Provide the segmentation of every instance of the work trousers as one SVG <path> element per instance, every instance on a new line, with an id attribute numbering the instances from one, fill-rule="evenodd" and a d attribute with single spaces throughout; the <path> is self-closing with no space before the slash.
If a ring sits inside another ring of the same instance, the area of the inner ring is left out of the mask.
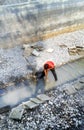
<path id="1" fill-rule="evenodd" d="M 37 73 L 35 74 L 38 80 L 39 79 L 40 79 L 44 77 L 45 76 L 45 72 L 43 71 L 39 72 L 35 72 Z M 52 72 L 52 73 L 54 77 L 55 81 L 57 81 L 57 75 L 55 69 L 55 68 L 49 70 Z"/>

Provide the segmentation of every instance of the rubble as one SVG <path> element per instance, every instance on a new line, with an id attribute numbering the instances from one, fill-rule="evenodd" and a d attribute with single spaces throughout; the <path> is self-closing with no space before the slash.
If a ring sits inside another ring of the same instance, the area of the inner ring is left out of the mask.
<path id="1" fill-rule="evenodd" d="M 21 120 L 22 116 L 24 112 L 24 107 L 21 105 L 18 106 L 12 109 L 10 113 L 9 118 L 20 120 Z"/>
<path id="2" fill-rule="evenodd" d="M 84 55 L 84 47 L 82 46 L 77 46 L 69 48 L 68 47 L 68 51 L 70 55 L 76 55 L 76 54 L 80 55 Z"/>
<path id="3" fill-rule="evenodd" d="M 51 100 L 50 99 L 50 97 L 44 94 L 41 94 L 37 96 L 37 98 L 43 101 Z"/>
<path id="4" fill-rule="evenodd" d="M 37 56 L 37 57 L 41 54 L 36 50 L 35 49 L 32 51 L 32 55 Z"/>
<path id="5" fill-rule="evenodd" d="M 49 47 L 46 51 L 50 53 L 51 53 L 55 50 L 51 48 L 50 48 Z"/>
<path id="6" fill-rule="evenodd" d="M 71 94 L 76 93 L 76 90 L 74 86 L 68 86 L 70 87 L 65 87 L 64 90 L 66 93 L 70 95 Z"/>
<path id="7" fill-rule="evenodd" d="M 37 43 L 39 44 L 31 45 L 31 49 L 32 48 L 38 51 L 43 51 L 44 49 L 44 47 L 42 43 Z"/>
<path id="8" fill-rule="evenodd" d="M 76 55 L 77 53 L 77 49 L 72 47 L 67 49 L 69 50 L 68 51 L 70 55 Z"/>

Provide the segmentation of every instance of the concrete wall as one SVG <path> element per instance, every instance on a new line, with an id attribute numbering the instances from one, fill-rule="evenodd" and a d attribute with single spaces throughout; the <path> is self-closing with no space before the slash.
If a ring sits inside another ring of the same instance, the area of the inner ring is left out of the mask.
<path id="1" fill-rule="evenodd" d="M 14 0 L 3 0 L 3 2 L 0 0 L 0 40 L 0 47 L 7 47 L 16 46 L 17 44 L 21 44 L 27 42 L 33 42 L 37 40 L 43 40 L 41 36 L 44 35 L 48 34 L 50 32 L 56 32 L 56 31 L 64 29 L 66 27 L 70 27 L 73 25 L 77 26 L 81 24 L 84 24 L 84 0 L 50 0 L 48 3 L 48 0 L 33 0 L 29 1 L 25 0 L 17 0 L 17 2 Z"/>

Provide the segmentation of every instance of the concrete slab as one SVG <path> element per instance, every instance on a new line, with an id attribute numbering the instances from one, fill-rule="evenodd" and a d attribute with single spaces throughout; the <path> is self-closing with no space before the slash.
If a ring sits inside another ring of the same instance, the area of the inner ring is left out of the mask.
<path id="1" fill-rule="evenodd" d="M 12 109 L 12 111 L 10 113 L 9 117 L 13 119 L 21 120 L 22 116 L 24 112 L 24 107 L 21 105 L 17 107 Z"/>
<path id="2" fill-rule="evenodd" d="M 64 90 L 68 95 L 72 94 L 77 92 L 77 91 L 74 86 L 69 86 L 71 87 L 65 87 Z"/>
<path id="3" fill-rule="evenodd" d="M 55 49 L 49 48 L 46 50 L 48 53 L 52 53 L 54 50 Z"/>
<path id="4" fill-rule="evenodd" d="M 35 103 L 31 101 L 29 101 L 21 103 L 27 108 L 32 109 L 38 106 L 40 104 Z"/>
<path id="5" fill-rule="evenodd" d="M 77 82 L 74 86 L 76 90 L 77 89 L 78 90 L 83 88 L 84 87 L 84 83 Z"/>
<path id="6" fill-rule="evenodd" d="M 82 83 L 84 83 L 84 77 L 82 77 L 79 82 Z"/>
<path id="7" fill-rule="evenodd" d="M 30 47 L 30 45 L 28 44 L 23 44 L 23 47 L 21 47 L 25 50 L 29 49 Z"/>
<path id="8" fill-rule="evenodd" d="M 73 47 L 74 48 L 68 48 L 68 53 L 71 55 L 76 55 L 77 53 L 77 49 Z"/>
<path id="9" fill-rule="evenodd" d="M 32 48 L 38 51 L 43 51 L 44 49 L 43 43 L 38 43 L 40 44 L 31 45 L 31 49 Z"/>
<path id="10" fill-rule="evenodd" d="M 43 101 L 51 100 L 50 99 L 50 97 L 44 94 L 41 94 L 37 96 L 37 98 Z"/>
<path id="11" fill-rule="evenodd" d="M 38 104 L 44 103 L 42 102 L 45 102 L 37 98 L 32 98 L 29 100 L 35 103 Z"/>
<path id="12" fill-rule="evenodd" d="M 37 57 L 41 54 L 39 52 L 34 49 L 32 53 L 32 55 L 37 56 Z"/>

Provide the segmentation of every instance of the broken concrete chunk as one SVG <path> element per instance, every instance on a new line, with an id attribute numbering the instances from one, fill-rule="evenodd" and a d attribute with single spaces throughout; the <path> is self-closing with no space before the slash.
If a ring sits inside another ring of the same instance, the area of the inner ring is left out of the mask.
<path id="1" fill-rule="evenodd" d="M 21 103 L 27 108 L 32 109 L 38 106 L 40 104 L 35 103 L 31 101 L 29 101 Z"/>
<path id="2" fill-rule="evenodd" d="M 68 95 L 75 93 L 76 93 L 76 90 L 74 86 L 69 86 L 71 87 L 65 87 L 64 90 Z"/>
<path id="3" fill-rule="evenodd" d="M 24 112 L 24 107 L 21 105 L 17 107 L 12 109 L 11 113 L 10 113 L 9 117 L 13 119 L 21 120 L 22 116 Z"/>
<path id="4" fill-rule="evenodd" d="M 28 44 L 23 44 L 23 47 L 22 48 L 26 50 L 31 46 Z"/>
<path id="5" fill-rule="evenodd" d="M 32 98 L 29 100 L 37 104 L 43 103 L 43 101 L 37 98 Z"/>
<path id="6" fill-rule="evenodd" d="M 44 94 L 41 94 L 37 96 L 37 98 L 43 101 L 51 100 L 50 99 L 50 97 Z"/>
<path id="7" fill-rule="evenodd" d="M 31 48 L 36 49 L 38 51 L 43 51 L 44 49 L 43 45 L 36 44 L 38 45 L 32 45 Z"/>
<path id="8" fill-rule="evenodd" d="M 55 50 L 51 48 L 50 48 L 46 50 L 47 52 L 51 53 Z"/>
<path id="9" fill-rule="evenodd" d="M 82 77 L 79 82 L 84 84 L 84 77 Z"/>
<path id="10" fill-rule="evenodd" d="M 77 49 L 75 48 L 68 48 L 68 51 L 70 55 L 76 55 L 77 53 Z"/>
<path id="11" fill-rule="evenodd" d="M 77 89 L 78 90 L 83 88 L 84 87 L 84 83 L 81 83 L 79 82 L 74 85 L 75 89 Z"/>
<path id="12" fill-rule="evenodd" d="M 34 49 L 32 53 L 32 55 L 37 56 L 41 55 L 40 54 L 39 52 Z"/>

